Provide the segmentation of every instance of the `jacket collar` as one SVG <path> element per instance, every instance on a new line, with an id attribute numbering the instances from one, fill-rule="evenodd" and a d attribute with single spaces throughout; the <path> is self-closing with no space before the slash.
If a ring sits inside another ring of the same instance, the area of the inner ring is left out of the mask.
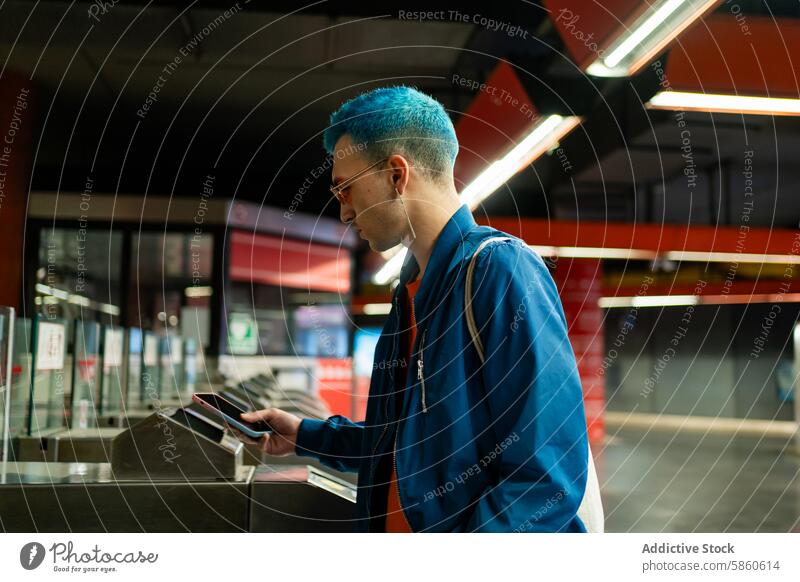
<path id="1" fill-rule="evenodd" d="M 414 301 L 415 312 L 418 316 L 426 312 L 425 308 L 428 296 L 437 285 L 443 274 L 447 272 L 447 268 L 454 254 L 470 231 L 477 227 L 476 223 L 468 206 L 462 205 L 450 218 L 438 236 L 429 259 L 427 268 Z M 409 252 L 408 257 L 401 271 L 398 292 L 404 292 L 401 288 L 416 277 L 419 271 L 419 266 L 413 254 Z"/>

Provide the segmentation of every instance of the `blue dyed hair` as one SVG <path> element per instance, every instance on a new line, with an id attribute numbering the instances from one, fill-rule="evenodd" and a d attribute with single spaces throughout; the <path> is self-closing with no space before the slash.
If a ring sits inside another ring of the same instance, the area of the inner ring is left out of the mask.
<path id="1" fill-rule="evenodd" d="M 324 131 L 323 142 L 326 151 L 332 155 L 336 143 L 344 135 L 349 135 L 354 144 L 365 144 L 365 154 L 372 162 L 394 154 L 404 155 L 415 167 L 430 178 L 439 181 L 451 176 L 455 159 L 458 152 L 458 144 L 454 127 L 447 113 L 440 102 L 414 88 L 403 86 L 394 86 L 368 91 L 346 102 L 330 116 L 330 126 Z"/>

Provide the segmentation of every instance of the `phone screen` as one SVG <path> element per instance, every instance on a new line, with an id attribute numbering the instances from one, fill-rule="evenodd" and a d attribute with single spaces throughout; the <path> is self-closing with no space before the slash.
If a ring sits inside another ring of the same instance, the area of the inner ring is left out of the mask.
<path id="1" fill-rule="evenodd" d="M 203 393 L 196 393 L 195 396 L 232 418 L 254 431 L 261 432 L 272 431 L 271 425 L 263 421 L 255 422 L 247 422 L 239 416 L 246 411 L 244 411 L 227 400 L 215 394 Z"/>

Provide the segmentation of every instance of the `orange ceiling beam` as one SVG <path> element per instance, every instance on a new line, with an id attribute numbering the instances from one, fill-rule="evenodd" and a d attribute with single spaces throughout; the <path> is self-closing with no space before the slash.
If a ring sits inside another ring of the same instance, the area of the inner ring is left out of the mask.
<path id="1" fill-rule="evenodd" d="M 797 98 L 800 94 L 800 19 L 780 18 L 776 19 L 749 15 L 744 20 L 731 13 L 720 13 L 703 20 L 705 25 L 693 27 L 677 40 L 667 55 L 664 82 L 673 91 L 734 95 L 787 98 Z"/>
<path id="2" fill-rule="evenodd" d="M 800 230 L 774 228 L 727 227 L 616 223 L 581 221 L 568 221 L 503 217 L 475 217 L 479 223 L 486 224 L 519 237 L 531 245 L 563 247 L 581 247 L 642 250 L 663 253 L 671 251 L 685 251 L 759 254 L 800 255 Z"/>

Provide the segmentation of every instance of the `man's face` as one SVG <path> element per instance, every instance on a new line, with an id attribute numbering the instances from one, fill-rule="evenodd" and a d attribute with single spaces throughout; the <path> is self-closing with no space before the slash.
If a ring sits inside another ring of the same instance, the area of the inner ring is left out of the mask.
<path id="1" fill-rule="evenodd" d="M 406 218 L 401 209 L 394 190 L 392 173 L 385 162 L 376 166 L 350 183 L 342 192 L 345 201 L 340 202 L 340 217 L 343 223 L 351 223 L 354 229 L 362 238 L 366 239 L 373 250 L 380 252 L 396 246 L 401 240 L 403 228 L 406 224 Z M 373 161 L 363 155 L 363 148 L 359 151 L 349 135 L 344 135 L 338 141 L 334 149 L 334 161 L 332 169 L 332 184 L 338 184 L 354 176 L 371 165 Z"/>

